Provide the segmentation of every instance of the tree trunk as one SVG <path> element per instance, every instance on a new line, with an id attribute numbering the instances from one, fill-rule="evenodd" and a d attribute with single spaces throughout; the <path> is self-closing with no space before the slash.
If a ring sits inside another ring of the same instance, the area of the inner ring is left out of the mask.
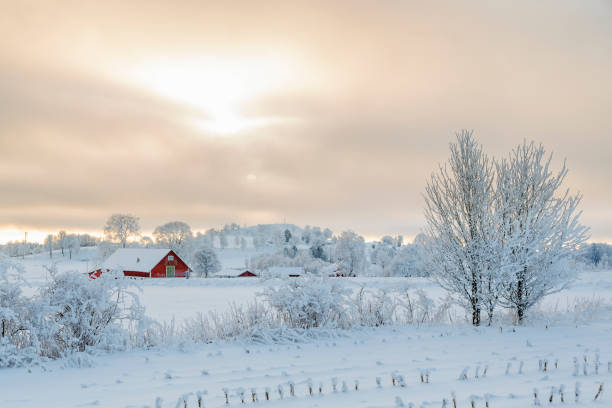
<path id="1" fill-rule="evenodd" d="M 480 314 L 481 312 L 480 308 L 474 305 L 473 304 L 472 319 L 472 324 L 475 326 L 480 326 L 481 320 Z"/>
<path id="2" fill-rule="evenodd" d="M 475 327 L 480 325 L 480 312 L 481 312 L 479 304 L 478 289 L 478 282 L 476 276 L 472 272 L 472 298 L 471 302 L 472 310 L 472 323 Z"/>
<path id="3" fill-rule="evenodd" d="M 517 310 L 517 314 L 518 324 L 522 325 L 524 318 L 524 314 L 525 310 L 523 298 L 523 290 L 524 282 L 523 284 L 523 279 L 522 277 L 517 280 L 517 294 L 516 292 L 517 299 L 516 306 Z M 526 274 L 526 266 L 525 268 L 525 276 Z"/>

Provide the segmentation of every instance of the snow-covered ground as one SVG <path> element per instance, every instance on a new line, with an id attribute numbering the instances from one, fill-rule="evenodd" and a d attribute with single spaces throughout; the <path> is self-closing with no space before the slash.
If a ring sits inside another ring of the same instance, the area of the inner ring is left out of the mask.
<path id="1" fill-rule="evenodd" d="M 612 360 L 612 330 L 610 324 L 545 328 L 500 328 L 441 327 L 359 330 L 339 338 L 297 344 L 273 345 L 228 344 L 187 347 L 183 350 L 153 350 L 94 357 L 87 360 L 94 367 L 72 368 L 59 361 L 48 364 L 44 368 L 0 370 L 0 407 L 136 407 L 153 406 L 157 397 L 163 397 L 165 407 L 174 407 L 179 397 L 187 393 L 207 390 L 203 407 L 226 407 L 223 389 L 228 388 L 230 407 L 241 407 L 240 388 L 245 390 L 245 405 L 280 407 L 394 407 L 396 396 L 419 407 L 442 407 L 442 399 L 451 400 L 452 391 L 456 393 L 458 407 L 470 407 L 469 397 L 474 396 L 477 407 L 484 407 L 484 397 L 490 393 L 489 407 L 510 408 L 533 406 L 533 388 L 539 389 L 541 403 L 547 405 L 552 387 L 565 386 L 565 404 L 561 404 L 558 392 L 553 396 L 554 406 L 612 406 L 612 397 L 606 389 L 598 402 L 592 402 L 600 383 L 609 384 L 612 376 L 608 371 L 608 362 Z M 574 404 L 574 388 L 577 381 L 581 383 L 582 393 L 579 404 Z M 404 377 L 405 387 L 392 385 L 393 375 Z M 420 373 L 429 369 L 429 383 L 421 383 Z M 578 376 L 573 376 L 575 356 L 581 363 Z M 539 360 L 548 360 L 546 372 L 539 370 Z M 600 357 L 599 374 L 595 374 L 595 359 L 598 352 Z M 467 367 L 468 380 L 459 380 L 460 374 Z M 258 402 L 252 403 L 251 388 L 256 390 Z M 308 379 L 314 384 L 313 396 L 309 396 Z M 587 376 L 583 372 L 582 361 L 587 356 Z M 290 382 L 295 383 L 295 396 L 290 395 Z M 197 407 L 191 395 L 187 407 Z M 279 385 L 283 387 L 284 395 L 281 401 L 278 391 Z M 269 401 L 265 401 L 265 388 L 270 388 Z M 333 391 L 333 378 L 337 379 L 337 392 Z M 377 376 L 382 386 L 377 387 Z M 355 380 L 360 383 L 355 391 Z"/>
<path id="2" fill-rule="evenodd" d="M 89 406 L 112 407 L 154 407 L 157 396 L 164 399 L 163 407 L 175 407 L 180 395 L 207 390 L 202 407 L 227 407 L 223 388 L 229 389 L 229 406 L 313 407 L 395 407 L 397 396 L 406 404 L 413 402 L 416 407 L 442 407 L 444 398 L 452 408 L 451 393 L 456 392 L 457 407 L 470 407 L 473 396 L 476 407 L 484 407 L 488 393 L 490 408 L 533 406 L 533 389 L 537 387 L 542 406 L 612 406 L 612 395 L 606 387 L 612 385 L 612 315 L 597 321 L 584 324 L 567 321 L 550 326 L 475 328 L 460 323 L 455 326 L 380 328 L 356 330 L 298 344 L 266 345 L 229 343 L 204 345 L 178 344 L 169 348 L 106 355 L 84 356 L 48 363 L 39 367 L 0 370 L 0 408 L 77 407 Z M 253 300 L 265 287 L 278 285 L 280 280 L 241 279 L 183 279 L 143 281 L 141 297 L 149 315 L 159 320 L 191 318 L 195 313 L 226 309 L 231 302 L 242 304 Z M 542 307 L 549 310 L 562 309 L 577 298 L 612 299 L 612 271 L 581 273 L 572 287 L 546 299 Z M 434 300 L 445 295 L 435 283 L 426 279 L 386 278 L 339 279 L 350 287 L 423 289 Z M 43 265 L 49 261 L 44 254 L 23 260 L 31 294 L 47 279 Z M 92 265 L 93 249 L 85 249 L 72 261 L 58 262 L 58 270 L 78 269 L 84 272 Z M 237 266 L 244 263 L 238 250 L 221 256 L 221 260 Z M 565 386 L 563 405 L 558 390 L 549 404 L 551 388 Z M 581 384 L 580 402 L 575 404 L 574 387 L 578 380 Z M 392 377 L 404 376 L 405 386 L 393 386 Z M 429 383 L 421 383 L 420 373 L 429 369 Z M 539 360 L 548 360 L 546 372 L 539 370 Z M 593 401 L 600 383 L 604 383 L 603 394 Z M 579 375 L 574 375 L 574 357 L 580 362 Z M 197 407 L 193 394 L 188 400 L 187 407 Z M 460 374 L 467 367 L 468 380 L 459 380 Z M 252 402 L 251 388 L 256 390 L 257 403 Z M 245 405 L 241 403 L 240 388 L 244 389 Z M 279 396 L 278 386 L 283 386 L 283 400 Z M 265 401 L 265 391 L 268 386 L 270 401 Z M 290 383 L 294 383 L 295 396 L 291 396 Z M 313 396 L 309 391 L 309 378 L 313 385 Z M 338 384 L 335 393 L 332 386 L 335 378 Z M 596 369 L 596 355 L 601 361 Z M 522 375 L 518 372 L 522 361 Z"/>

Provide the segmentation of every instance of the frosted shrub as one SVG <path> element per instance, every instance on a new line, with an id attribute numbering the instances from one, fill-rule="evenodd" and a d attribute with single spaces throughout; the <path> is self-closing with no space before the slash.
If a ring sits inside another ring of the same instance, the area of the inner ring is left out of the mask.
<path id="1" fill-rule="evenodd" d="M 229 310 L 223 313 L 213 312 L 206 314 L 198 313 L 195 318 L 185 320 L 181 330 L 167 337 L 175 336 L 188 338 L 195 342 L 202 343 L 208 343 L 217 340 L 249 339 L 253 341 L 266 342 L 273 340 L 274 332 L 282 327 L 282 322 L 268 307 L 258 302 L 253 302 L 243 306 L 232 304 Z"/>
<path id="2" fill-rule="evenodd" d="M 17 281 L 18 275 L 22 268 L 17 264 L 9 260 L 0 253 L 0 368 L 18 366 L 29 363 L 37 359 L 38 353 L 35 340 L 30 335 L 31 328 L 28 321 L 29 305 L 26 298 L 22 296 L 21 290 Z"/>
<path id="3" fill-rule="evenodd" d="M 108 346 L 121 343 L 120 335 L 126 334 L 122 327 L 122 323 L 135 317 L 130 311 L 131 306 L 138 307 L 138 299 L 135 294 L 127 290 L 128 281 L 123 279 L 116 279 L 111 273 L 92 281 L 87 275 L 74 272 L 51 273 L 52 280 L 49 285 L 41 290 L 39 301 L 48 312 L 52 323 L 53 333 L 45 333 L 45 340 L 50 343 L 45 349 L 50 353 L 49 357 L 58 357 L 63 353 L 78 351 L 83 352 L 89 347 L 101 344 Z"/>
<path id="4" fill-rule="evenodd" d="M 380 290 L 372 292 L 368 292 L 362 287 L 351 300 L 351 304 L 354 315 L 353 317 L 357 324 L 367 327 L 377 327 L 392 324 L 396 307 L 396 303 L 388 293 L 384 290 Z"/>
<path id="5" fill-rule="evenodd" d="M 445 298 L 438 305 L 421 290 L 416 291 L 416 293 L 411 295 L 410 291 L 405 290 L 402 296 L 398 297 L 398 303 L 399 309 L 397 313 L 396 319 L 398 323 L 409 324 L 440 323 L 450 321 L 449 312 L 453 302 L 450 297 Z"/>
<path id="6" fill-rule="evenodd" d="M 136 333 L 144 310 L 140 305 L 136 294 L 128 290 L 131 281 L 116 278 L 109 273 L 95 280 L 90 279 L 88 275 L 74 272 L 57 273 L 54 266 L 49 267 L 51 281 L 33 298 L 22 297 L 19 285 L 8 278 L 6 262 L 0 261 L 0 367 L 17 366 L 36 362 L 42 358 L 56 358 L 70 355 L 75 352 L 83 352 L 93 347 L 102 347 L 108 349 L 123 347 L 130 342 L 129 330 Z M 72 361 L 78 366 L 85 357 L 81 356 Z M 14 269 L 19 267 L 9 266 Z"/>
<path id="7" fill-rule="evenodd" d="M 305 329 L 320 327 L 337 327 L 346 328 L 348 325 L 345 306 L 347 302 L 348 290 L 335 280 L 324 278 L 297 278 L 288 281 L 277 289 L 269 288 L 264 291 L 263 297 L 272 308 L 280 315 L 282 319 L 289 327 Z"/>

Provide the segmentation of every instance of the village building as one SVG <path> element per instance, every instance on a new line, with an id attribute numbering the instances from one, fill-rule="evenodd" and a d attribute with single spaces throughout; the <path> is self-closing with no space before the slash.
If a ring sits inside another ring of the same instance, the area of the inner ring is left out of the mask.
<path id="1" fill-rule="evenodd" d="M 94 280 L 103 273 L 110 271 L 122 271 L 124 276 L 132 277 L 155 278 L 186 278 L 191 270 L 187 264 L 172 250 L 168 249 L 146 248 L 119 248 L 99 268 L 89 273 Z"/>

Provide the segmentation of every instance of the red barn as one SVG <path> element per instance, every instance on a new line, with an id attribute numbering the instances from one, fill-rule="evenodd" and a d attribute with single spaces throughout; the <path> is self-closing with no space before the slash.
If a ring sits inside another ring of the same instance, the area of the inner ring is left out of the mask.
<path id="1" fill-rule="evenodd" d="M 90 273 L 90 276 L 94 279 L 100 276 L 103 271 L 118 270 L 123 271 L 124 276 L 158 278 L 185 278 L 187 273 L 190 269 L 186 263 L 173 251 L 169 249 L 129 248 L 122 248 L 115 251 L 104 263 L 101 268 Z"/>

